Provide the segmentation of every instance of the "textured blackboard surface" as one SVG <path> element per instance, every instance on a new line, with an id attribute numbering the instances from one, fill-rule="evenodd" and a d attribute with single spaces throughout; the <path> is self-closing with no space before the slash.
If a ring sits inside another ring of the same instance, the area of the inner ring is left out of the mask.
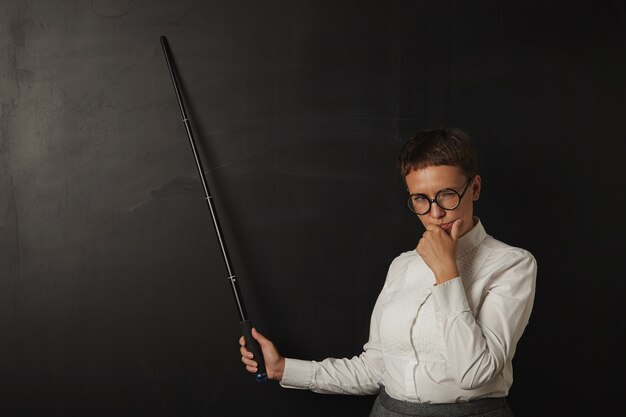
<path id="1" fill-rule="evenodd" d="M 311 359 L 358 354 L 366 339 L 370 312 L 392 257 L 415 246 L 421 227 L 404 206 L 404 191 L 394 163 L 400 143 L 418 129 L 445 125 L 463 127 L 473 135 L 480 152 L 484 191 L 476 209 L 490 235 L 533 252 L 539 263 L 537 298 L 531 321 L 514 360 L 515 380 L 509 397 L 517 416 L 590 414 L 600 400 L 616 411 L 623 386 L 620 353 L 624 347 L 623 267 L 624 143 L 626 8 L 618 1 L 527 1 L 374 1 L 8 0 L 0 4 L 0 415 L 5 416 L 271 416 L 366 416 L 374 398 L 318 394 L 282 389 L 276 384 L 257 384 L 239 363 L 237 313 L 158 40 L 166 35 L 178 64 L 194 128 L 251 319 L 289 356 Z"/>

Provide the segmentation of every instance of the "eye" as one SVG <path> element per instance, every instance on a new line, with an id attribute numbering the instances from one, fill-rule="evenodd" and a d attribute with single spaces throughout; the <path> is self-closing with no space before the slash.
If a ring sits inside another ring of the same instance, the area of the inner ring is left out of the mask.
<path id="1" fill-rule="evenodd" d="M 411 195 L 411 200 L 415 203 L 423 202 L 427 201 L 427 198 L 423 195 Z"/>
<path id="2" fill-rule="evenodd" d="M 448 199 L 457 198 L 457 193 L 452 190 L 443 189 L 445 190 L 441 190 L 438 194 L 438 199 L 444 199 L 444 200 Z"/>

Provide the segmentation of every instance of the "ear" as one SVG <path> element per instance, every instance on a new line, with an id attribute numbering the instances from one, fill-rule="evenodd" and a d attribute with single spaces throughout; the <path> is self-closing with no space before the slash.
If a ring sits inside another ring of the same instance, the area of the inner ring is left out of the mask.
<path id="1" fill-rule="evenodd" d="M 481 188 L 481 179 L 480 175 L 475 175 L 472 185 L 472 197 L 473 201 L 477 201 L 479 199 Z"/>

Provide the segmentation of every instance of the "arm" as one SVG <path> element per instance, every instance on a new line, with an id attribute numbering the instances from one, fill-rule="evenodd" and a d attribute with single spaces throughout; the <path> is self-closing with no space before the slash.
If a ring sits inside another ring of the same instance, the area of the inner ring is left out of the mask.
<path id="1" fill-rule="evenodd" d="M 284 388 L 307 389 L 320 393 L 371 394 L 378 392 L 381 377 L 382 357 L 378 343 L 371 339 L 364 347 L 364 353 L 351 359 L 344 358 L 342 359 L 328 358 L 320 362 L 286 358 L 281 356 L 273 343 L 253 328 L 252 334 L 259 344 L 263 352 L 268 378 L 279 381 Z M 251 352 L 246 349 L 245 340 L 242 336 L 239 340 L 242 359 L 247 371 L 253 373 L 257 373 L 257 364 Z"/>
<path id="2" fill-rule="evenodd" d="M 370 324 L 370 336 L 361 354 L 350 359 L 346 358 L 339 359 L 333 358 L 328 358 L 320 362 L 295 359 L 282 357 L 272 342 L 253 328 L 252 335 L 258 342 L 262 350 L 269 379 L 280 381 L 281 386 L 286 388 L 307 389 L 319 393 L 370 394 L 378 393 L 384 368 L 378 332 L 382 291 L 372 313 Z M 241 359 L 246 366 L 247 371 L 253 373 L 257 372 L 257 365 L 252 355 L 245 347 L 245 341 L 242 336 L 239 341 L 240 345 Z"/>
<path id="3" fill-rule="evenodd" d="M 361 354 L 350 359 L 345 358 L 339 359 L 329 358 L 320 362 L 299 360 L 290 358 L 282 358 L 273 345 L 269 340 L 257 339 L 263 352 L 269 378 L 279 380 L 282 386 L 287 388 L 306 389 L 320 393 L 373 394 L 379 392 L 385 370 L 379 333 L 380 321 L 384 303 L 388 301 L 390 290 L 398 279 L 404 276 L 407 263 L 411 258 L 411 253 L 408 252 L 394 259 L 389 268 L 384 285 L 378 297 L 371 315 L 369 338 Z M 242 361 L 246 364 L 248 372 L 256 372 L 256 365 L 243 345 L 243 339 L 239 339 L 242 346 Z M 258 332 L 253 331 L 253 337 L 257 337 Z"/>
<path id="4" fill-rule="evenodd" d="M 378 333 L 379 309 L 380 296 L 375 306 L 370 323 L 370 336 L 368 341 L 364 346 L 364 350 L 361 354 L 350 359 L 346 358 L 339 359 L 335 358 L 328 358 L 320 362 L 314 361 L 306 361 L 286 358 L 285 371 L 280 385 L 286 388 L 307 389 L 319 393 L 329 393 L 352 394 L 361 395 L 378 393 L 381 381 L 384 366 Z"/>
<path id="5" fill-rule="evenodd" d="M 516 345 L 529 320 L 535 292 L 536 262 L 530 253 L 519 249 L 513 252 L 507 252 L 505 259 L 495 260 L 499 265 L 493 273 L 485 295 L 475 317 L 469 307 L 463 284 L 459 277 L 433 287 L 435 310 L 444 338 L 444 342 L 450 371 L 463 389 L 474 389 L 495 377 L 501 372 L 506 362 L 511 360 L 515 352 Z"/>

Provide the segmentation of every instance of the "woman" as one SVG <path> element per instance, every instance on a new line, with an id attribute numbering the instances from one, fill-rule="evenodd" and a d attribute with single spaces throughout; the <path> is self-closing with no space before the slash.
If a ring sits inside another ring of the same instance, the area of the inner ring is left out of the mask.
<path id="1" fill-rule="evenodd" d="M 474 216 L 473 205 L 479 198 L 481 186 L 476 152 L 467 134 L 459 129 L 433 129 L 420 132 L 404 144 L 399 156 L 399 168 L 407 186 L 409 207 L 419 218 L 425 229 L 415 249 L 401 254 L 391 263 L 384 286 L 379 295 L 371 317 L 369 339 L 360 355 L 349 359 L 328 358 L 320 362 L 283 358 L 272 342 L 254 330 L 253 335 L 262 349 L 268 376 L 287 388 L 308 389 L 318 393 L 379 394 L 369 417 L 416 416 L 463 416 L 487 414 L 492 417 L 509 417 L 513 415 L 506 400 L 512 381 L 512 360 L 519 340 L 529 320 L 535 295 L 536 261 L 528 251 L 505 244 L 487 234 L 479 218 Z M 256 362 L 240 338 L 242 361 L 249 372 L 256 372 Z"/>

